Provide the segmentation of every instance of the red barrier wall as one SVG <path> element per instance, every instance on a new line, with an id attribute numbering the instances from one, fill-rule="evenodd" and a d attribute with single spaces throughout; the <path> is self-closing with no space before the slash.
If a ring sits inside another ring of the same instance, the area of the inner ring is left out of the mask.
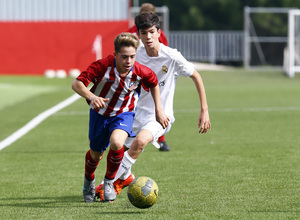
<path id="1" fill-rule="evenodd" d="M 113 41 L 116 35 L 128 29 L 128 20 L 117 22 L 0 22 L 0 74 L 44 74 L 45 69 L 63 69 L 67 71 L 73 68 L 78 68 L 84 70 L 92 62 L 96 59 L 96 55 L 92 51 L 92 46 L 96 35 L 100 34 L 102 37 L 102 57 L 105 57 L 113 52 Z"/>

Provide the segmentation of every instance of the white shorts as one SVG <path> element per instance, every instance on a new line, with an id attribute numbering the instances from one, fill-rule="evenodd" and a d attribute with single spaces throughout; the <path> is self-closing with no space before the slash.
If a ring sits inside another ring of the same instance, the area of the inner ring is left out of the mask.
<path id="1" fill-rule="evenodd" d="M 133 125 L 132 130 L 136 135 L 142 130 L 146 129 L 147 130 L 152 134 L 153 138 L 152 142 L 151 142 L 155 147 L 159 149 L 160 147 L 158 143 L 157 142 L 158 138 L 165 134 L 169 132 L 171 128 L 171 123 L 164 129 L 160 123 L 156 121 L 150 121 L 147 123 L 143 125 L 142 123 L 138 123 L 136 120 Z M 128 137 L 126 140 L 124 145 L 129 149 L 134 139 L 134 137 Z"/>

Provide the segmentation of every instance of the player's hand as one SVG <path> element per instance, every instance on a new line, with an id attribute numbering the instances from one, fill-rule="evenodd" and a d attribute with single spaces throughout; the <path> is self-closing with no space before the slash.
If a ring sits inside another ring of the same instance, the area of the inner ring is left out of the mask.
<path id="1" fill-rule="evenodd" d="M 168 116 L 162 111 L 157 111 L 156 114 L 156 120 L 161 124 L 164 129 L 169 125 L 170 120 Z"/>
<path id="2" fill-rule="evenodd" d="M 198 126 L 199 130 L 199 133 L 207 133 L 207 131 L 211 129 L 211 124 L 209 118 L 208 110 L 201 110 L 199 118 Z"/>
<path id="3" fill-rule="evenodd" d="M 109 98 L 104 98 L 96 96 L 95 96 L 91 99 L 91 103 L 94 109 L 101 109 L 106 107 L 106 102 L 109 101 Z"/>

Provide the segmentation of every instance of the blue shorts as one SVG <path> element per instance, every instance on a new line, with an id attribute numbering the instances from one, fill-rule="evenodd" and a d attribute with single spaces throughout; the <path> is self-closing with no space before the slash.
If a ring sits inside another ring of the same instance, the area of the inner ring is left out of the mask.
<path id="1" fill-rule="evenodd" d="M 125 112 L 115 116 L 111 117 L 107 117 L 99 114 L 92 109 L 90 109 L 89 133 L 90 148 L 94 151 L 101 152 L 105 151 L 108 146 L 109 148 L 110 142 L 110 136 L 113 130 L 118 129 L 119 129 L 123 130 L 127 132 L 129 137 L 135 137 L 135 134 L 131 131 L 133 123 L 135 113 L 133 112 Z"/>

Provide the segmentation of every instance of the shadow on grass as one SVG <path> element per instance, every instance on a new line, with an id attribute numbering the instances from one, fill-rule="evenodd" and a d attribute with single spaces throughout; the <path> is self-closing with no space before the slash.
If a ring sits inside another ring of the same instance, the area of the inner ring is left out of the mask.
<path id="1" fill-rule="evenodd" d="M 16 198 L 0 198 L 1 202 L 0 201 L 0 206 L 21 207 L 42 208 L 51 208 L 58 207 L 56 208 L 69 206 L 72 204 L 76 205 L 79 204 L 85 204 L 81 196 L 62 196 L 60 197 L 36 197 Z"/>
<path id="2" fill-rule="evenodd" d="M 101 214 L 117 214 L 115 215 L 124 214 L 143 214 L 142 210 L 137 209 L 132 211 L 130 209 L 132 208 L 128 202 L 128 204 L 124 204 L 124 208 L 129 211 L 124 211 L 124 209 L 121 211 L 106 211 L 102 212 L 101 209 L 114 204 L 106 203 L 102 203 L 98 201 L 91 203 L 85 203 L 81 195 L 75 196 L 48 197 L 37 197 L 15 198 L 17 197 L 11 198 L 0 198 L 0 207 L 26 208 L 49 209 L 54 209 L 77 208 L 85 208 L 94 209 Z"/>
<path id="3" fill-rule="evenodd" d="M 67 154 L 65 153 L 71 154 L 69 153 L 74 154 L 84 154 L 87 152 L 85 151 L 71 151 L 73 150 L 68 151 L 64 150 L 65 151 L 59 151 L 55 150 L 51 151 L 34 151 L 36 150 L 28 151 L 14 151 L 10 150 L 12 151 L 5 151 L 0 153 L 3 154 L 17 154 L 15 153 L 22 154 L 52 154 L 50 153 L 55 154 Z"/>

